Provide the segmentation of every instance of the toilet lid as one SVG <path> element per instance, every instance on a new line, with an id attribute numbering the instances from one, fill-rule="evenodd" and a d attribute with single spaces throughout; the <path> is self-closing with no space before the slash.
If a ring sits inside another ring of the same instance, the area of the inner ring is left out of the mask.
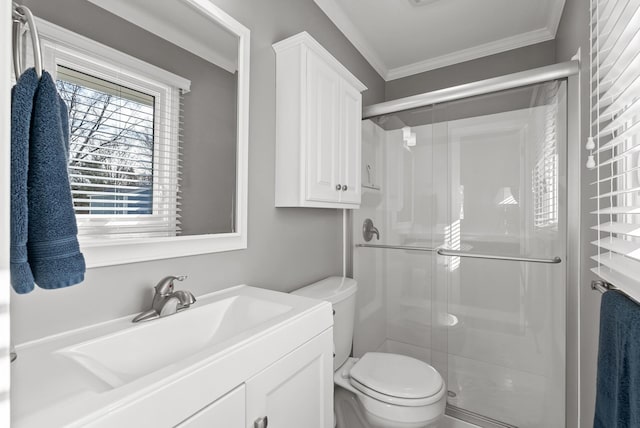
<path id="1" fill-rule="evenodd" d="M 413 358 L 396 354 L 370 352 L 364 355 L 353 367 L 350 372 L 350 377 L 356 381 L 355 386 L 359 383 L 372 390 L 385 395 L 401 398 L 414 399 L 431 397 L 441 391 L 443 387 L 443 380 L 439 373 L 429 364 Z"/>

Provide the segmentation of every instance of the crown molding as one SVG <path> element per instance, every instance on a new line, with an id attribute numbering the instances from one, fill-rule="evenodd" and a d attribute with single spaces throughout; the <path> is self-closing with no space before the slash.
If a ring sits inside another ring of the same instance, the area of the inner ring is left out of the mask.
<path id="1" fill-rule="evenodd" d="M 388 72 L 387 67 L 373 48 L 344 12 L 340 5 L 334 0 L 313 0 L 316 4 L 329 18 L 351 43 L 363 56 L 379 75 L 384 79 Z"/>
<path id="2" fill-rule="evenodd" d="M 552 33 L 555 39 L 560 22 L 564 8 L 566 0 L 555 0 L 552 6 L 551 11 L 548 16 L 548 20 L 547 29 Z"/>
<path id="3" fill-rule="evenodd" d="M 461 50 L 448 54 L 404 66 L 391 69 L 388 72 L 383 78 L 387 81 L 393 80 L 428 71 L 496 54 L 553 39 L 556 35 L 550 32 L 547 27 L 540 29 L 476 46 L 471 48 Z"/>
<path id="4" fill-rule="evenodd" d="M 305 46 L 313 51 L 324 60 L 347 81 L 361 92 L 367 90 L 366 86 L 325 48 L 307 32 L 304 31 L 297 34 L 272 45 L 273 48 L 276 53 L 280 53 L 297 46 Z"/>
<path id="5" fill-rule="evenodd" d="M 555 38 L 566 0 L 554 0 L 545 27 L 535 30 L 447 54 L 433 58 L 394 68 L 389 68 L 370 44 L 345 13 L 342 8 L 336 0 L 313 0 L 316 4 L 329 18 L 363 56 L 385 81 L 389 81 L 436 69 L 527 46 L 551 40 Z"/>

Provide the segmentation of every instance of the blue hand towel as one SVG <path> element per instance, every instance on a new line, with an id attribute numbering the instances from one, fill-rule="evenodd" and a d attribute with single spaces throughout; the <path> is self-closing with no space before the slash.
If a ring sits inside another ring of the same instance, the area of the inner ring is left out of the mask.
<path id="1" fill-rule="evenodd" d="M 10 269 L 11 283 L 15 291 L 22 294 L 32 291 L 34 287 L 34 279 L 27 258 L 28 220 L 27 186 L 30 128 L 32 115 L 34 95 L 38 86 L 38 78 L 35 70 L 31 68 L 24 72 L 19 78 L 16 84 L 12 89 L 11 108 L 11 179 L 10 232 L 11 236 L 10 257 Z"/>
<path id="2" fill-rule="evenodd" d="M 30 139 L 28 181 L 28 208 L 29 212 L 27 249 L 29 262 L 36 283 L 40 288 L 53 289 L 74 285 L 84 280 L 85 262 L 77 241 L 77 226 L 73 206 L 67 167 L 69 143 L 68 114 L 66 105 L 59 95 L 51 75 L 44 70 L 35 95 Z"/>
<path id="3" fill-rule="evenodd" d="M 594 428 L 635 428 L 640 427 L 640 306 L 619 292 L 608 291 L 603 294 L 601 305 L 596 406 L 594 421 Z"/>

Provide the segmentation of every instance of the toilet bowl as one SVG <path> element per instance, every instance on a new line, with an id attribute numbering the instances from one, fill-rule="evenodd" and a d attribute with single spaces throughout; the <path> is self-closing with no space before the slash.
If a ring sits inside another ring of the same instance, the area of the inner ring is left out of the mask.
<path id="1" fill-rule="evenodd" d="M 334 345 L 335 349 L 334 366 L 334 406 L 337 428 L 419 428 L 428 427 L 443 416 L 446 403 L 446 386 L 440 374 L 429 364 L 407 356 L 389 353 L 370 352 L 357 359 L 349 357 L 352 342 L 355 305 L 356 281 L 350 278 L 330 277 L 295 291 L 292 293 L 331 302 L 333 306 L 334 314 Z"/>
<path id="2" fill-rule="evenodd" d="M 334 374 L 334 384 L 354 395 L 359 403 L 364 417 L 371 427 L 382 428 L 421 428 L 426 427 L 438 420 L 443 415 L 446 402 L 446 388 L 441 376 L 433 367 L 421 361 L 402 355 L 372 352 L 365 354 L 361 359 L 349 358 Z"/>

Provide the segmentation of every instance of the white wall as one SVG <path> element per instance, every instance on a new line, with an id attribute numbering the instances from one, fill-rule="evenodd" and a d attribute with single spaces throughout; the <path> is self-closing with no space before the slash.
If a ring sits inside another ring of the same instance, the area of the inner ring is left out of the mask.
<path id="1" fill-rule="evenodd" d="M 0 426 L 9 426 L 9 386 L 10 382 L 9 361 L 9 340 L 10 336 L 9 309 L 10 286 L 9 281 L 9 238 L 9 207 L 9 200 L 4 196 L 0 202 L 0 236 L 4 237 L 1 242 L 0 249 Z M 7 117 L 10 110 L 10 86 L 9 67 L 5 66 L 0 71 L 0 117 Z M 9 141 L 10 135 L 10 129 L 6 119 L 0 128 L 0 159 L 9 159 L 10 151 Z M 10 186 L 9 169 L 3 166 L 0 170 L 0 195 L 8 195 Z M 0 22 L 10 23 L 11 2 L 1 2 L 0 7 Z M 10 43 L 0 43 L 0 63 L 7 65 L 10 60 Z M 0 40 L 8 40 L 11 36 L 11 25 L 2 25 L 1 30 Z"/>
<path id="2" fill-rule="evenodd" d="M 580 302 L 580 394 L 579 412 L 580 416 L 579 427 L 592 426 L 595 405 L 597 352 L 599 332 L 599 315 L 600 293 L 590 290 L 590 282 L 594 278 L 590 270 L 593 265 L 590 257 L 596 252 L 590 243 L 597 236 L 590 228 L 595 222 L 594 216 L 589 213 L 595 209 L 595 202 L 589 199 L 594 193 L 594 189 L 588 184 L 595 180 L 595 172 L 582 168 L 581 211 L 581 259 Z M 565 61 L 571 58 L 580 47 L 582 60 L 581 69 L 581 107 L 580 111 L 581 131 L 580 151 L 581 155 L 580 166 L 586 165 L 588 152 L 583 149 L 589 129 L 589 2 L 585 0 L 566 0 L 556 39 L 556 61 Z"/>
<path id="3" fill-rule="evenodd" d="M 37 290 L 29 295 L 11 295 L 12 338 L 15 343 L 141 311 L 150 303 L 150 290 L 162 276 L 170 274 L 188 274 L 190 278 L 179 286 L 192 290 L 197 295 L 241 283 L 282 291 L 288 291 L 324 277 L 341 273 L 342 213 L 336 210 L 324 209 L 274 209 L 275 121 L 275 58 L 271 44 L 304 30 L 309 32 L 368 87 L 363 100 L 364 105 L 383 101 L 384 82 L 355 49 L 311 0 L 213 0 L 216 4 L 251 30 L 251 58 L 249 156 L 249 201 L 248 250 L 133 264 L 88 270 L 84 283 L 70 288 L 52 291 Z M 61 15 L 58 11 L 72 6 L 78 14 L 82 8 L 94 6 L 83 0 L 29 1 L 35 14 L 49 21 L 63 20 L 62 25 L 82 34 L 92 35 L 91 25 L 80 20 L 77 13 Z M 2 141 L 4 149 L 7 143 L 6 136 Z"/>

